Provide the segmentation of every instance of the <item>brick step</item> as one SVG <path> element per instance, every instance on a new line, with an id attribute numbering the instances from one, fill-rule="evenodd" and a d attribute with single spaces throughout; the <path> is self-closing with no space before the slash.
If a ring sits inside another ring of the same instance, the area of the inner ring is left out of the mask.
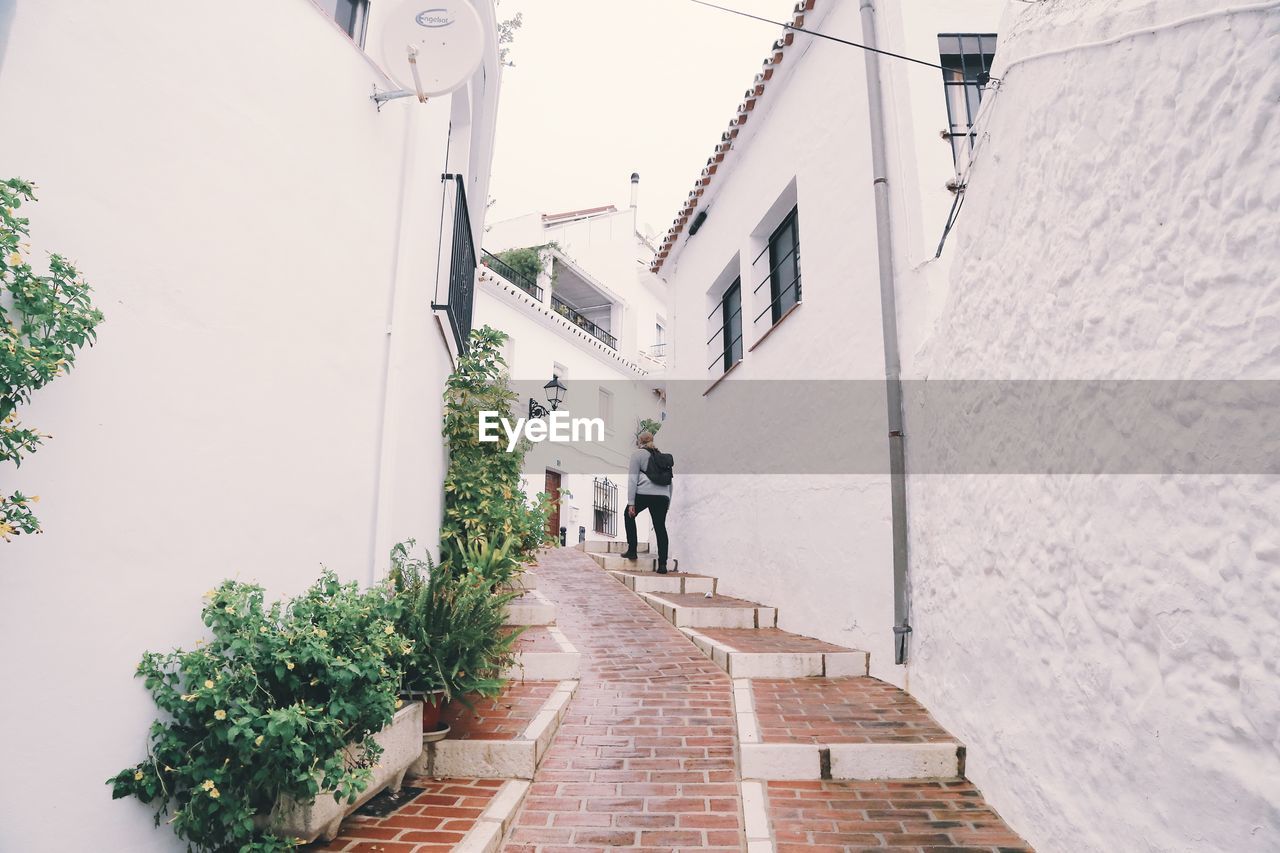
<path id="1" fill-rule="evenodd" d="M 582 656 L 555 625 L 525 627 L 515 644 L 516 662 L 503 673 L 504 678 L 527 681 L 558 681 L 575 679 L 579 676 Z M 514 626 L 509 630 L 517 630 Z"/>
<path id="2" fill-rule="evenodd" d="M 657 563 L 657 557 L 640 553 L 637 560 L 626 560 L 621 555 L 613 554 L 591 553 L 589 556 L 602 568 L 608 571 L 623 570 L 631 570 L 652 571 L 656 569 Z M 678 567 L 678 561 L 672 560 L 669 564 Z"/>
<path id="3" fill-rule="evenodd" d="M 866 652 L 837 646 L 812 638 L 772 628 L 686 628 L 681 629 L 698 648 L 731 676 L 737 678 L 785 678 L 863 676 L 868 674 L 868 656 Z"/>
<path id="4" fill-rule="evenodd" d="M 956 778 L 964 774 L 964 747 L 945 731 L 913 697 L 893 685 L 866 676 L 838 678 L 734 679 L 734 703 L 738 732 L 742 778 L 760 780 L 855 780 Z"/>
<path id="5" fill-rule="evenodd" d="M 699 594 L 714 593 L 716 589 L 716 578 L 710 576 L 681 573 L 661 575 L 648 570 L 610 570 L 612 575 L 631 590 L 637 592 L 687 594 Z"/>
<path id="6" fill-rule="evenodd" d="M 574 546 L 587 553 L 607 553 L 620 554 L 626 552 L 627 542 L 596 540 L 590 540 Z M 637 553 L 649 553 L 649 543 L 637 543 Z"/>
<path id="7" fill-rule="evenodd" d="M 678 627 L 706 628 L 715 627 L 754 628 L 759 627 L 776 627 L 777 610 L 754 602 L 718 595 L 665 593 L 659 594 L 640 592 L 639 596 L 669 621 Z"/>
<path id="8" fill-rule="evenodd" d="M 763 823 L 770 822 L 780 850 L 813 848 L 897 850 L 970 851 L 1010 853 L 1033 853 L 1031 846 L 1010 829 L 971 783 L 959 778 L 915 781 L 816 781 L 748 783 L 762 789 L 756 800 L 767 812 Z"/>
<path id="9" fill-rule="evenodd" d="M 534 589 L 525 591 L 521 596 L 508 603 L 505 624 L 509 626 L 541 626 L 554 624 L 556 619 L 556 606 L 538 590 Z"/>
<path id="10" fill-rule="evenodd" d="M 420 776 L 501 779 L 532 779 L 567 711 L 570 700 L 579 683 L 573 679 L 557 682 L 509 682 L 497 697 L 490 699 L 472 698 L 472 709 L 455 700 L 445 709 L 443 717 L 451 728 L 448 738 L 425 745 L 422 755 L 409 771 Z"/>

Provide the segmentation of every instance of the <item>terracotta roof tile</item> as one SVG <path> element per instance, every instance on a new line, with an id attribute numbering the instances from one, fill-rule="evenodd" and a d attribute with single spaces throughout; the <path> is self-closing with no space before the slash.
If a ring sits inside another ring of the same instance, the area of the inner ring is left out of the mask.
<path id="1" fill-rule="evenodd" d="M 659 248 L 650 267 L 651 271 L 658 272 L 698 206 L 699 200 L 717 172 L 718 166 L 732 149 L 732 144 L 747 121 L 755 107 L 758 99 L 766 93 L 767 83 L 773 78 L 776 66 L 784 60 L 787 48 L 794 43 L 795 33 L 788 29 L 784 35 L 773 43 L 770 54 L 762 64 L 762 71 L 756 74 L 751 88 L 746 91 L 743 102 L 738 105 L 735 116 L 729 123 L 728 129 L 722 133 L 720 142 L 715 146 L 713 155 L 697 180 L 684 206 L 677 215 L 671 227 L 659 243 Z M 805 13 L 813 9 L 818 0 L 801 0 L 794 8 L 791 26 L 803 27 L 805 19 Z"/>

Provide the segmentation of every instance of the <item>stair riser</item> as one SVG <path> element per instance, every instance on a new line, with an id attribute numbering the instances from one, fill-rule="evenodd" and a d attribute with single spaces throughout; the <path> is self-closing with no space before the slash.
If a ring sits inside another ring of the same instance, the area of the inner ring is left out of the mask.
<path id="1" fill-rule="evenodd" d="M 696 594 L 715 593 L 717 579 L 708 577 L 692 577 L 678 574 L 674 575 L 630 575 L 616 570 L 612 572 L 619 581 L 633 591 L 648 593 Z"/>
<path id="2" fill-rule="evenodd" d="M 801 744 L 743 744 L 740 748 L 742 778 L 775 781 L 822 780 L 822 751 L 829 751 L 830 780 L 850 780 L 952 778 L 961 775 L 960 747 L 954 743 L 920 744 L 836 744 L 828 746 Z"/>
<path id="3" fill-rule="evenodd" d="M 503 677 L 514 680 L 533 681 L 555 681 L 579 678 L 581 668 L 581 653 L 548 652 L 518 652 L 516 663 L 503 672 Z"/>
<path id="4" fill-rule="evenodd" d="M 676 627 L 705 628 L 749 628 L 776 627 L 777 612 L 775 608 L 759 607 L 755 608 L 743 607 L 682 607 L 668 603 L 657 598 L 642 593 L 642 598 Z"/>
<path id="5" fill-rule="evenodd" d="M 590 540 L 582 544 L 582 550 L 588 553 L 603 553 L 620 554 L 625 553 L 627 546 L 625 542 L 618 542 Z M 637 553 L 649 553 L 649 543 L 639 543 L 637 546 Z"/>

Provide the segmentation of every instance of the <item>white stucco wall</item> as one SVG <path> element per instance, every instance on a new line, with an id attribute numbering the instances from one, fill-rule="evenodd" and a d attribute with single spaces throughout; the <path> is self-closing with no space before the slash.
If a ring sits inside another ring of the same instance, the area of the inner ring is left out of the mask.
<path id="1" fill-rule="evenodd" d="M 150 809 L 132 800 L 112 802 L 104 779 L 143 756 L 154 705 L 132 672 L 143 651 L 188 646 L 200 635 L 200 595 L 226 576 L 259 581 L 275 596 L 300 592 L 326 564 L 345 578 L 370 581 L 391 542 L 412 536 L 433 547 L 438 534 L 444 454 L 436 436 L 449 353 L 429 306 L 436 287 L 443 170 L 467 173 L 475 227 L 482 226 L 498 79 L 495 48 L 472 84 L 470 122 L 447 99 L 393 102 L 377 113 L 368 99 L 373 87 L 391 88 L 374 64 L 309 0 L 225 5 L 216 16 L 184 4 L 17 3 L 0 13 L 0 98 L 8 118 L 0 142 L 0 170 L 36 181 L 41 201 L 30 209 L 36 254 L 55 249 L 80 264 L 106 317 L 97 346 L 83 352 L 75 372 L 39 392 L 23 418 L 55 437 L 17 471 L 1 471 L 5 485 L 40 495 L 45 534 L 0 546 L 0 720 L 9 734 L 8 771 L 0 782 L 0 850 L 171 851 L 181 847 L 167 827 L 153 828 Z M 379 43 L 376 3 L 368 38 Z"/>
<path id="2" fill-rule="evenodd" d="M 546 469 L 562 472 L 562 488 L 573 495 L 562 503 L 561 524 L 566 527 L 569 543 L 577 541 L 577 526 L 586 526 L 588 539 L 625 539 L 621 516 L 614 538 L 595 533 L 592 514 L 594 477 L 606 477 L 619 486 L 619 513 L 626 503 L 626 467 L 634 442 L 634 426 L 640 418 L 660 419 L 661 401 L 653 392 L 660 384 L 633 364 L 603 349 L 568 322 L 495 275 L 483 273 L 477 287 L 475 324 L 488 325 L 508 333 L 507 355 L 510 374 L 521 396 L 514 406 L 517 417 L 526 417 L 529 397 L 545 403 L 543 385 L 558 369 L 568 389 L 561 409 L 574 417 L 606 417 L 601 410 L 601 389 L 612 394 L 612 414 L 604 442 L 536 444 L 526 457 L 524 467 L 526 492 L 532 497 L 544 491 Z M 637 530 L 643 542 L 651 530 L 646 515 L 641 517 Z"/>
<path id="3" fill-rule="evenodd" d="M 723 381 L 727 384 L 765 380 L 878 380 L 884 372 L 864 54 L 853 48 L 797 35 L 697 209 L 708 215 L 697 235 L 684 234 L 660 274 L 670 282 L 676 323 L 675 378 L 683 389 L 673 397 L 668 439 L 688 470 L 697 470 L 696 446 L 711 429 L 723 443 L 734 443 L 737 420 L 745 415 L 784 438 L 796 423 L 817 418 L 833 420 L 816 385 L 810 397 L 785 402 L 761 383 L 758 402 L 748 414 L 722 401 L 723 388 L 699 395 L 721 372 L 706 344 L 721 322 L 707 319 L 725 283 L 742 277 L 745 360 Z M 725 593 L 777 606 L 782 628 L 871 652 L 871 674 L 901 684 L 907 674 L 894 664 L 889 477 L 882 473 L 836 474 L 819 470 L 764 476 L 682 474 L 673 514 L 675 548 L 694 570 L 718 574 Z M 894 218 L 902 272 L 919 263 L 921 247 L 939 235 L 952 199 L 944 184 L 953 171 L 950 146 L 937 135 L 947 124 L 940 70 L 884 62 L 892 184 L 898 192 Z M 967 4 L 931 2 L 918 11 L 913 4 L 881 3 L 880 42 L 889 49 L 936 59 L 938 32 L 993 32 L 1002 3 L 993 1 Z M 755 319 L 769 304 L 768 269 L 767 236 L 794 203 L 798 205 L 803 304 L 764 340 L 771 316 Z M 833 428 L 822 437 L 833 461 L 851 447 L 870 448 L 887 462 L 886 426 L 882 415 Z M 804 26 L 857 41 L 862 33 L 858 4 L 818 1 Z M 791 448 L 775 447 L 764 452 L 779 457 Z M 744 83 L 758 69 L 744 68 Z M 743 458 L 744 468 L 760 461 Z"/>
<path id="4" fill-rule="evenodd" d="M 910 686 L 937 718 L 969 746 L 968 773 L 1008 820 L 1042 853 L 1265 851 L 1280 849 L 1280 573 L 1275 526 L 1280 510 L 1280 485 L 1273 476 L 914 476 L 910 478 L 914 652 Z M 1003 29 L 996 73 L 1005 77 L 952 248 L 953 273 L 937 323 L 925 331 L 909 372 L 930 378 L 1279 378 L 1280 262 L 1273 242 L 1280 220 L 1279 7 L 1162 26 L 1190 15 L 1227 9 L 1228 2 L 1071 1 L 1014 7 Z M 929 413 L 908 411 L 909 471 L 913 438 L 931 435 Z M 1030 452 L 1054 453 L 1031 430 L 1026 434 Z M 1056 56 L 1021 60 L 1042 51 L 1066 49 Z M 1074 48 L 1126 34 L 1111 45 Z"/>

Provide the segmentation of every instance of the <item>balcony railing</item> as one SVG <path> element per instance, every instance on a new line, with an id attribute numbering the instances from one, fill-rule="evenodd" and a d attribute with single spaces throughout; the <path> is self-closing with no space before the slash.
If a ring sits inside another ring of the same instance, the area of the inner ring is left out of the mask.
<path id="1" fill-rule="evenodd" d="M 446 311 L 460 353 L 465 352 L 471 330 L 474 301 L 474 284 L 477 265 L 463 176 L 451 174 L 443 174 L 442 181 L 454 180 L 456 190 L 447 302 L 443 305 L 432 303 L 432 309 Z"/>
<path id="2" fill-rule="evenodd" d="M 551 297 L 552 305 L 554 310 L 608 346 L 616 350 L 617 346 L 616 338 L 580 313 L 576 308 L 563 300 L 552 291 Z"/>
<path id="3" fill-rule="evenodd" d="M 482 250 L 483 254 L 483 265 L 487 267 L 540 302 L 543 301 L 544 292 L 542 288 L 495 255 L 486 250 Z"/>

